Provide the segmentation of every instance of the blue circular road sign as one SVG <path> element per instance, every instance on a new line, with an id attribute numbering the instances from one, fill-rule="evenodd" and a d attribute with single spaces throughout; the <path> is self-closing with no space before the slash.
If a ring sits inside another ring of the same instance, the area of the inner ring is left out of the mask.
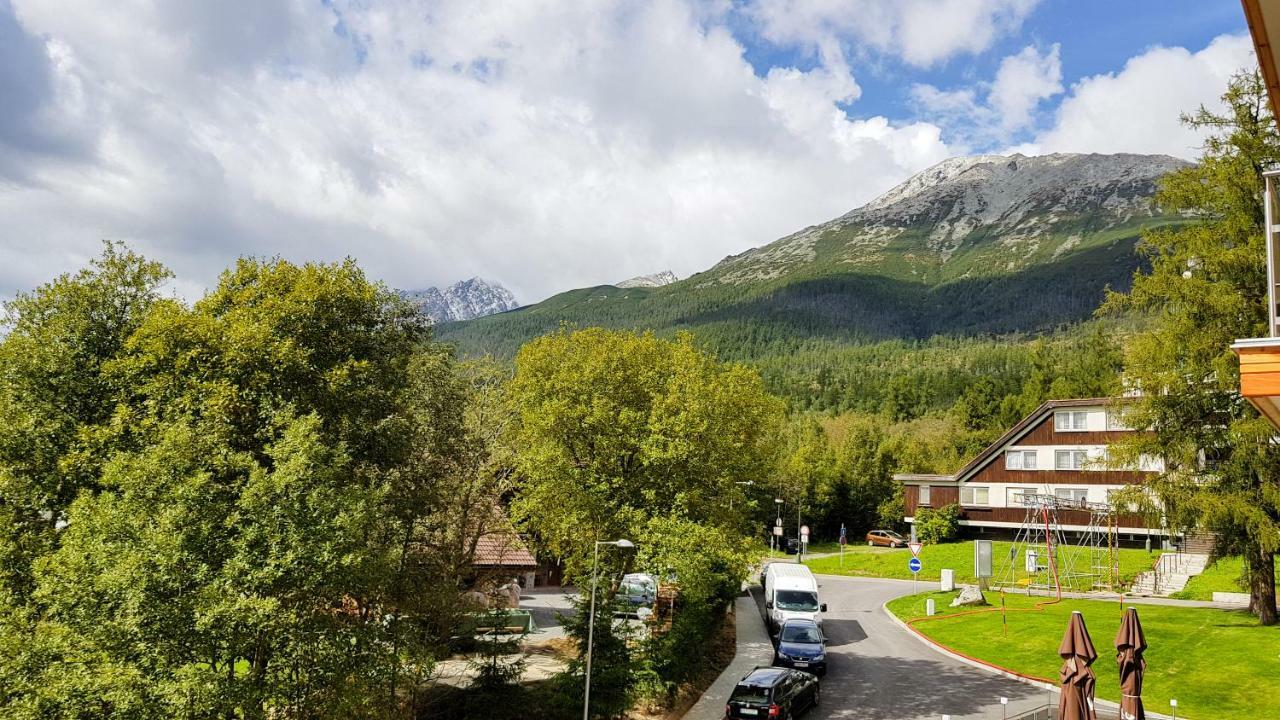
<path id="1" fill-rule="evenodd" d="M 917 558 L 914 557 L 909 560 L 908 564 L 909 570 L 913 573 L 918 573 L 922 568 L 922 562 Z"/>

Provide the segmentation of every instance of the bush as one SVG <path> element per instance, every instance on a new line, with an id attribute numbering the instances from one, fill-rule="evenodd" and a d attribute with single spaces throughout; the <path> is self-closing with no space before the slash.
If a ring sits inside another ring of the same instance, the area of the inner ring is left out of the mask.
<path id="1" fill-rule="evenodd" d="M 928 543 L 939 543 L 954 539 L 958 535 L 959 525 L 960 507 L 954 503 L 937 509 L 925 508 L 917 508 L 915 519 L 918 540 Z"/>

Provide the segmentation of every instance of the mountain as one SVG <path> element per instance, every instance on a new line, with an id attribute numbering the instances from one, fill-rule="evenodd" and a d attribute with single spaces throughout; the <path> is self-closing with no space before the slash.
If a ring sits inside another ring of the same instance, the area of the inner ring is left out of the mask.
<path id="1" fill-rule="evenodd" d="M 1018 155 L 951 158 L 918 174 L 870 202 L 839 217 L 734 256 L 684 280 L 658 287 L 602 286 L 569 291 L 511 313 L 442 327 L 439 335 L 466 353 L 511 354 L 525 341 L 565 323 L 653 329 L 662 332 L 691 330 L 725 357 L 751 359 L 818 342 L 839 344 L 1046 332 L 1088 319 L 1099 305 L 1106 287 L 1125 289 L 1141 261 L 1133 249 L 1143 229 L 1182 222 L 1186 219 L 1162 212 L 1153 202 L 1158 178 L 1188 163 L 1169 156 L 1058 154 L 1032 157 Z"/>
<path id="2" fill-rule="evenodd" d="M 519 305 L 512 293 L 499 283 L 475 277 L 454 284 L 442 290 L 433 287 L 423 290 L 401 291 L 400 295 L 413 302 L 436 324 L 469 320 L 516 309 Z"/>
<path id="3" fill-rule="evenodd" d="M 657 273 L 635 277 L 615 284 L 619 288 L 658 287 L 672 284 L 678 281 L 678 277 L 672 271 L 666 270 Z"/>

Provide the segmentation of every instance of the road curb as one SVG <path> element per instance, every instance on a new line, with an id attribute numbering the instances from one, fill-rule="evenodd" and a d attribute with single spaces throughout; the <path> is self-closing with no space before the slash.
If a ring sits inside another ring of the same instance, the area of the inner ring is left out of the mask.
<path id="1" fill-rule="evenodd" d="M 957 661 L 983 671 L 1012 679 L 1055 694 L 1060 691 L 1058 685 L 1046 679 L 1022 674 L 1010 669 L 962 654 L 930 638 L 898 617 L 888 609 L 888 607 L 889 600 L 880 606 L 884 614 L 894 623 L 908 632 L 911 636 L 940 654 L 947 656 Z M 1117 703 L 1103 699 L 1095 699 L 1095 705 L 1119 713 L 1119 707 Z M 1146 717 L 1156 720 L 1175 720 L 1170 716 L 1151 711 L 1145 711 Z M 1180 720 L 1192 720 L 1183 716 Z"/>

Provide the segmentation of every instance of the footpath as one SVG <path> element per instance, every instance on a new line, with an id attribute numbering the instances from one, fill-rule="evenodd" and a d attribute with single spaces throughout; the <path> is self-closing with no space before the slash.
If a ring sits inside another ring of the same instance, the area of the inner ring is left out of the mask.
<path id="1" fill-rule="evenodd" d="M 773 648 L 760 617 L 758 605 L 750 594 L 737 598 L 734 610 L 737 639 L 734 659 L 684 716 L 684 720 L 719 720 L 723 718 L 725 704 L 736 682 L 757 666 L 768 666 L 773 660 Z"/>

